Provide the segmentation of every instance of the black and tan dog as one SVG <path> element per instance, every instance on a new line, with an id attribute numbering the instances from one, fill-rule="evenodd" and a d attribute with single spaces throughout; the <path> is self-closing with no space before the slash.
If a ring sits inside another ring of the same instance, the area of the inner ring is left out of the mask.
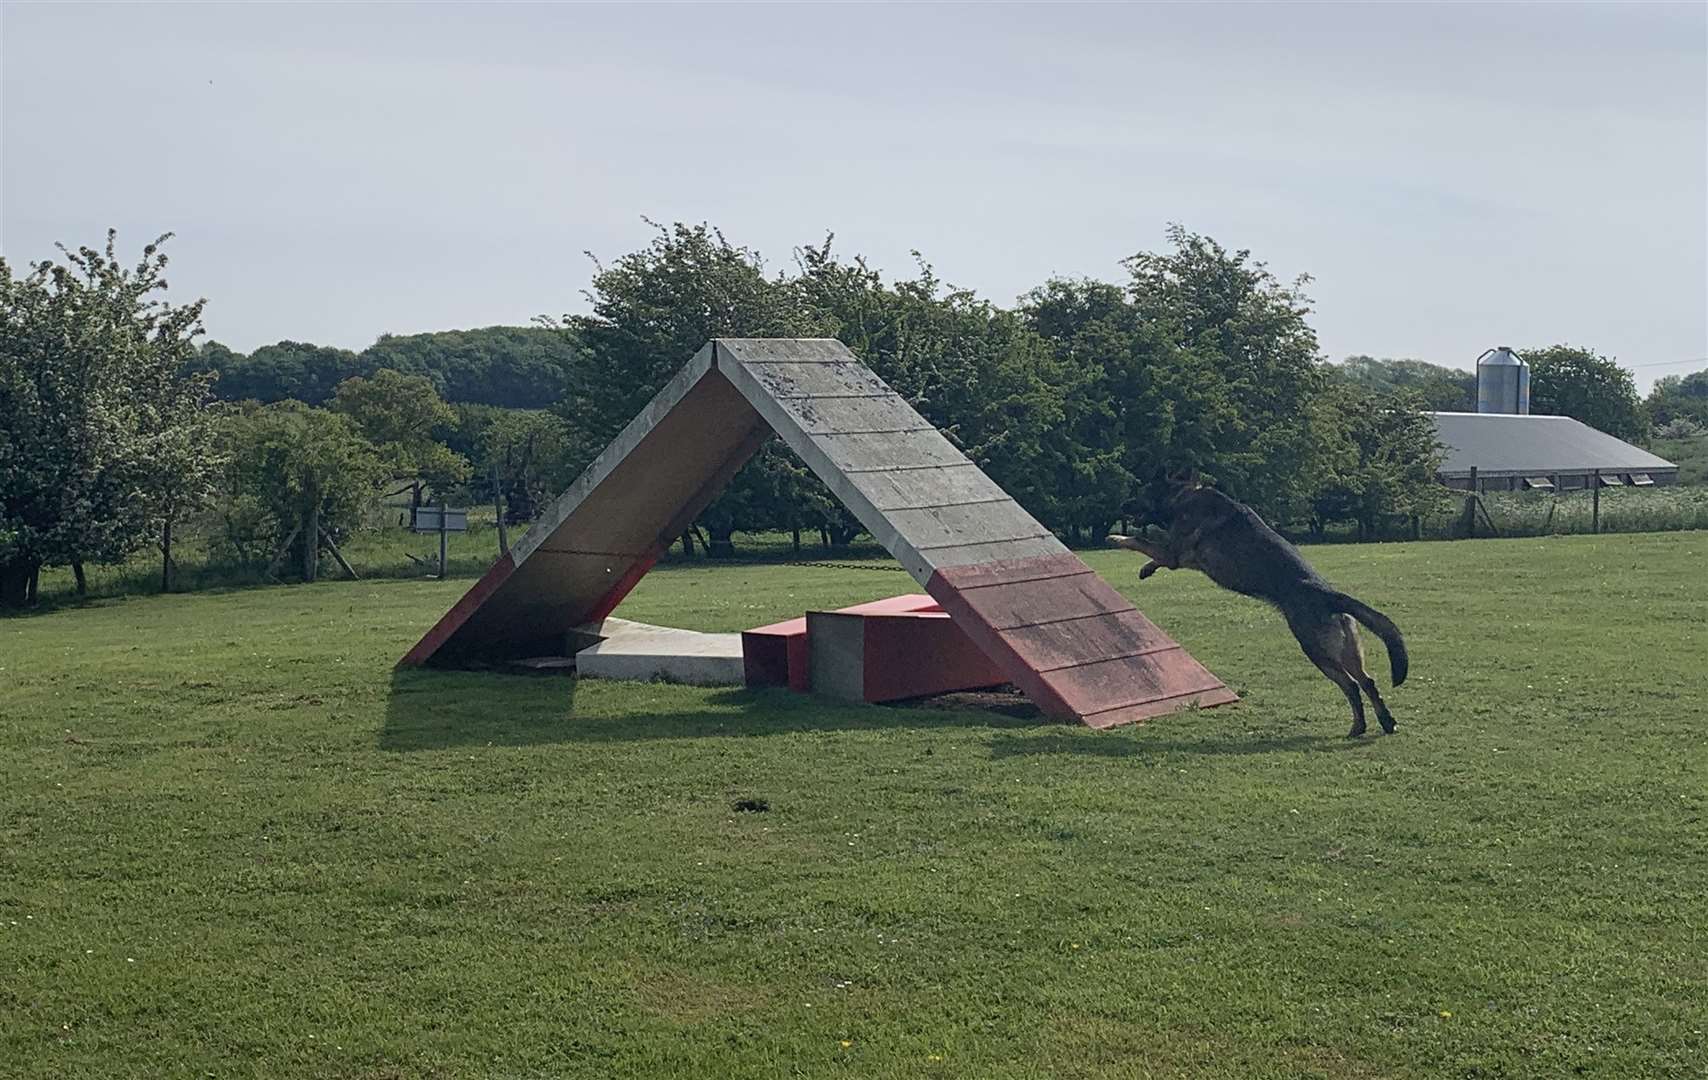
<path id="1" fill-rule="evenodd" d="M 1307 657 L 1342 690 L 1351 706 L 1354 721 L 1349 736 L 1360 736 L 1367 730 L 1360 689 L 1368 695 L 1383 731 L 1393 734 L 1395 721 L 1366 670 L 1354 618 L 1382 638 L 1390 658 L 1393 685 L 1399 686 L 1407 676 L 1408 658 L 1402 633 L 1386 615 L 1333 588 L 1310 567 L 1296 547 L 1273 530 L 1250 508 L 1214 489 L 1197 485 L 1177 493 L 1169 503 L 1170 520 L 1166 531 L 1148 525 L 1145 537 L 1110 535 L 1109 542 L 1141 553 L 1152 559 L 1139 572 L 1146 579 L 1161 567 L 1198 569 L 1224 588 L 1268 602 L 1280 610 Z"/>

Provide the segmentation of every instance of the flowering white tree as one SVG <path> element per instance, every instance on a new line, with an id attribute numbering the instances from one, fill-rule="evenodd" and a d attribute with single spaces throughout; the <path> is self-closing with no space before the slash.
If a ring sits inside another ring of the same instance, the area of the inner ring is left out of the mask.
<path id="1" fill-rule="evenodd" d="M 145 247 L 140 261 L 128 268 L 116 258 L 116 234 L 109 232 L 105 248 L 60 249 L 63 260 L 38 263 L 21 278 L 0 258 L 0 606 L 17 606 L 29 600 L 31 585 L 43 565 L 119 561 L 158 538 L 169 539 L 171 524 L 208 496 L 217 467 L 206 404 L 211 375 L 185 375 L 186 363 L 193 355 L 203 301 L 173 306 L 158 295 L 166 290 L 164 237 Z"/>

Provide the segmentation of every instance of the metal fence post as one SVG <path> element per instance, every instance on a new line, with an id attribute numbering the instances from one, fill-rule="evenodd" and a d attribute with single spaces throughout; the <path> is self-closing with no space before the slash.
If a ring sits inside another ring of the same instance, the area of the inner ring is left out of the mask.
<path id="1" fill-rule="evenodd" d="M 439 508 L 439 579 L 443 579 L 447 576 L 448 506 L 442 499 Z"/>
<path id="2" fill-rule="evenodd" d="M 1478 467 L 1472 465 L 1470 469 L 1469 486 L 1469 492 L 1466 502 L 1467 538 L 1475 538 L 1476 532 L 1476 504 L 1478 497 Z"/>
<path id="3" fill-rule="evenodd" d="M 1599 468 L 1592 471 L 1590 480 L 1592 487 L 1592 533 L 1599 534 L 1599 509 L 1601 482 L 1601 476 Z"/>

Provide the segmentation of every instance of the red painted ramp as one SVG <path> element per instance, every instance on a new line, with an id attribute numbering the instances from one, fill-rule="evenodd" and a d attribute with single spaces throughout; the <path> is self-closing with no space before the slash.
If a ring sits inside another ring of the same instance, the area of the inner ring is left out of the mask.
<path id="1" fill-rule="evenodd" d="M 938 568 L 927 584 L 927 591 L 1024 693 L 1049 715 L 1075 719 L 1098 729 L 1135 722 L 1193 705 L 1208 706 L 1236 701 L 1238 697 L 1076 556 L 1064 554 Z"/>

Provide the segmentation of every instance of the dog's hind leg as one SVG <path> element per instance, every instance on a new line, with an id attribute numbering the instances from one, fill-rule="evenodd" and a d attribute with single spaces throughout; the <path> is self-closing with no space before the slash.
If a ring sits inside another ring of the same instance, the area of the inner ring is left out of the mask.
<path id="1" fill-rule="evenodd" d="M 1353 723 L 1348 737 L 1357 737 L 1364 734 L 1367 726 L 1359 684 L 1343 666 L 1341 656 L 1343 642 L 1337 616 L 1325 622 L 1318 622 L 1308 628 L 1293 627 L 1295 635 L 1308 658 L 1333 682 L 1341 689 L 1351 707 Z"/>
<path id="2" fill-rule="evenodd" d="M 1352 677 L 1370 699 L 1384 733 L 1393 734 L 1396 729 L 1394 718 L 1381 697 L 1376 683 L 1366 670 L 1357 627 L 1351 616 L 1342 614 L 1335 620 L 1341 624 L 1342 639 L 1338 659 L 1343 670 Z"/>

